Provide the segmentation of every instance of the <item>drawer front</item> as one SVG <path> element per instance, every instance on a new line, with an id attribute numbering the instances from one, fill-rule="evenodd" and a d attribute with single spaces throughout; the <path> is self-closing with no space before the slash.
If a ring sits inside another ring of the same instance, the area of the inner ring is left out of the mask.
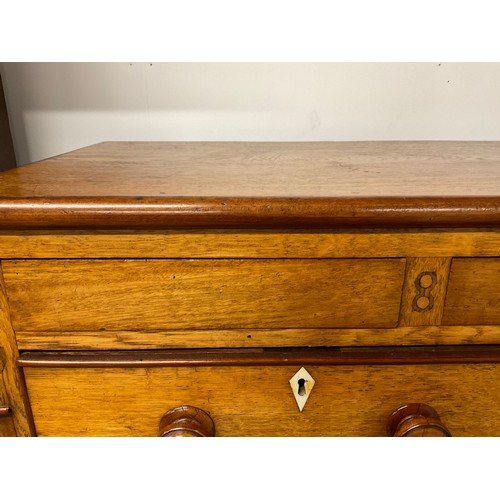
<path id="1" fill-rule="evenodd" d="M 452 260 L 450 274 L 442 323 L 444 325 L 500 325 L 500 258 L 457 258 Z"/>
<path id="2" fill-rule="evenodd" d="M 302 365 L 272 366 L 201 366 L 195 367 L 75 368 L 29 367 L 24 369 L 37 432 L 41 436 L 156 436 L 162 415 L 169 409 L 183 405 L 195 406 L 207 412 L 215 422 L 216 436 L 385 436 L 388 416 L 397 408 L 406 403 L 423 402 L 433 407 L 453 436 L 500 436 L 500 404 L 498 400 L 498 387 L 500 383 L 500 363 L 451 363 L 443 364 L 331 366 L 303 365 L 315 382 L 301 413 L 298 407 L 289 382 Z"/>
<path id="3" fill-rule="evenodd" d="M 381 327 L 396 327 L 398 318 L 405 264 L 404 259 L 263 259 L 247 260 L 201 259 L 197 260 L 32 260 L 4 261 L 3 268 L 14 328 L 18 331 L 76 331 L 221 328 Z"/>

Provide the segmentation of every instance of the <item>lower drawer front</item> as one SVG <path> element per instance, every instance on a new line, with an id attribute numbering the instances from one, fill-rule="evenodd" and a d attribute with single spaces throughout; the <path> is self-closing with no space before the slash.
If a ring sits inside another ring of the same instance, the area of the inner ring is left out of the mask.
<path id="1" fill-rule="evenodd" d="M 24 369 L 37 432 L 41 436 L 156 436 L 161 416 L 169 409 L 182 405 L 192 405 L 205 410 L 214 420 L 217 436 L 386 436 L 386 420 L 393 410 L 406 403 L 423 402 L 433 406 L 453 436 L 500 436 L 500 401 L 497 394 L 500 381 L 500 363 L 445 364 L 326 366 L 305 365 L 315 384 L 301 413 L 298 408 L 289 381 L 302 366 L 233 366 L 122 368 L 68 368 L 28 367 Z"/>

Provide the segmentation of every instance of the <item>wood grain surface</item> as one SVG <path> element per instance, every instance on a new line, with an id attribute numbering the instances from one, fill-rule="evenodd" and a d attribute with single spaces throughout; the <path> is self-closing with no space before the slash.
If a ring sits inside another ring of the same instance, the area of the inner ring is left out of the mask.
<path id="1" fill-rule="evenodd" d="M 432 325 L 440 325 L 443 312 L 451 258 L 407 258 L 406 265 L 405 285 L 402 296 L 399 326 Z"/>
<path id="2" fill-rule="evenodd" d="M 453 259 L 451 267 L 445 308 L 442 321 L 444 325 L 457 324 L 468 325 L 480 323 L 486 325 L 500 325 L 500 258 L 471 259 Z"/>
<path id="3" fill-rule="evenodd" d="M 13 425 L 18 436 L 29 436 L 34 434 L 29 406 L 27 403 L 24 383 L 15 364 L 19 353 L 9 314 L 9 306 L 2 274 L 2 268 L 0 264 L 0 347 L 2 351 L 3 370 L 0 373 L 0 405 L 10 406 L 12 417 L 6 417 L 12 419 Z"/>
<path id="4" fill-rule="evenodd" d="M 229 143 L 111 143 L 99 144 L 0 174 L 0 229 L 40 228 L 108 228 L 112 229 L 198 227 L 202 228 L 371 227 L 468 227 L 499 226 L 500 219 L 500 142 L 413 142 Z"/>
<path id="5" fill-rule="evenodd" d="M 16 437 L 17 435 L 10 407 L 2 406 L 0 405 L 0 437 Z M 0 394 L 0 404 L 2 399 L 1 392 Z"/>
<path id="6" fill-rule="evenodd" d="M 171 408 L 189 404 L 209 413 L 220 436 L 327 436 L 384 435 L 388 416 L 399 406 L 414 402 L 431 404 L 453 436 L 500 436 L 500 408 L 496 396 L 500 378 L 500 142 L 419 142 L 219 143 L 106 142 L 0 173 L 0 354 L 4 367 L 0 377 L 0 405 L 13 410 L 2 432 L 33 436 L 35 429 L 26 400 L 25 373 L 38 435 L 157 436 L 161 416 Z M 301 414 L 288 382 L 302 365 L 315 378 L 315 386 Z"/>
<path id="7" fill-rule="evenodd" d="M 203 328 L 393 327 L 397 324 L 404 271 L 404 259 L 287 259 L 251 260 L 202 259 L 198 260 L 38 260 L 4 261 L 3 266 L 14 328 L 21 331 L 80 331 Z"/>
<path id="8" fill-rule="evenodd" d="M 453 436 L 500 436 L 500 407 L 497 403 L 497 394 L 500 381 L 500 364 L 458 364 L 324 366 L 304 365 L 316 383 L 302 412 L 298 411 L 289 381 L 303 364 L 283 366 L 272 366 L 172 368 L 24 368 L 26 375 L 38 436 L 157 436 L 161 416 L 172 407 L 189 404 L 207 411 L 214 422 L 218 436 L 385 436 L 387 417 L 398 407 L 408 402 L 424 402 L 433 406 Z"/>
<path id="9" fill-rule="evenodd" d="M 0 197 L 226 197 L 230 198 L 249 197 L 336 197 L 491 196 L 500 196 L 500 142 L 381 141 L 377 142 L 154 142 L 108 142 L 91 146 L 3 173 L 0 178 Z"/>
<path id="10" fill-rule="evenodd" d="M 293 232 L 273 231 L 252 231 L 246 232 L 226 230 L 199 231 L 131 232 L 105 232 L 83 233 L 78 231 L 70 232 L 0 232 L 0 256 L 5 259 L 50 258 L 346 258 L 483 256 L 496 257 L 500 252 L 500 231 L 494 230 L 484 231 L 463 230 L 445 231 L 441 229 L 432 231 L 423 230 L 327 232 L 297 231 Z"/>
<path id="11" fill-rule="evenodd" d="M 372 346 L 500 344 L 500 329 L 493 325 L 474 325 L 458 326 L 422 326 L 393 328 L 389 329 L 381 328 L 348 328 L 328 329 L 322 328 L 302 329 L 201 329 L 141 331 L 69 331 L 53 332 L 41 331 L 33 332 L 17 331 L 16 335 L 19 348 L 25 350 L 119 350 L 181 348 L 229 348 L 325 346 Z"/>
<path id="12" fill-rule="evenodd" d="M 500 197 L 437 197 L 411 198 L 407 197 L 353 198 L 221 198 L 85 198 L 26 198 L 22 199 L 0 198 L 0 229 L 164 229 L 189 228 L 257 228 L 263 229 L 282 228 L 373 228 L 496 227 L 500 225 Z"/>

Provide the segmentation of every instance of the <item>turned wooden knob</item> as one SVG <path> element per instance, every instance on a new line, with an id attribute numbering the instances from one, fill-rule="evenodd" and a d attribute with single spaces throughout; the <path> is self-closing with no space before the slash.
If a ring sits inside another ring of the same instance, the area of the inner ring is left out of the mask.
<path id="1" fill-rule="evenodd" d="M 387 435 L 393 437 L 451 437 L 449 430 L 444 425 L 435 409 L 428 405 L 423 403 L 410 403 L 402 406 L 395 410 L 390 416 L 387 423 Z"/>
<path id="2" fill-rule="evenodd" d="M 215 434 L 215 426 L 213 421 L 207 413 L 199 408 L 186 405 L 172 408 L 163 415 L 160 421 L 159 430 L 159 436 L 164 437 L 213 437 Z"/>

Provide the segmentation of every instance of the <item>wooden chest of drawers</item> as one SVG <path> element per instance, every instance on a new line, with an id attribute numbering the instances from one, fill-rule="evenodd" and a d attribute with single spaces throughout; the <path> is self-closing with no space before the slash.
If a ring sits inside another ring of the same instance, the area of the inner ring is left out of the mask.
<path id="1" fill-rule="evenodd" d="M 381 142 L 377 143 L 104 143 L 0 173 L 0 435 L 83 436 L 217 435 L 222 436 L 356 436 L 413 435 L 500 436 L 500 402 L 495 391 L 500 381 L 500 142 Z"/>

